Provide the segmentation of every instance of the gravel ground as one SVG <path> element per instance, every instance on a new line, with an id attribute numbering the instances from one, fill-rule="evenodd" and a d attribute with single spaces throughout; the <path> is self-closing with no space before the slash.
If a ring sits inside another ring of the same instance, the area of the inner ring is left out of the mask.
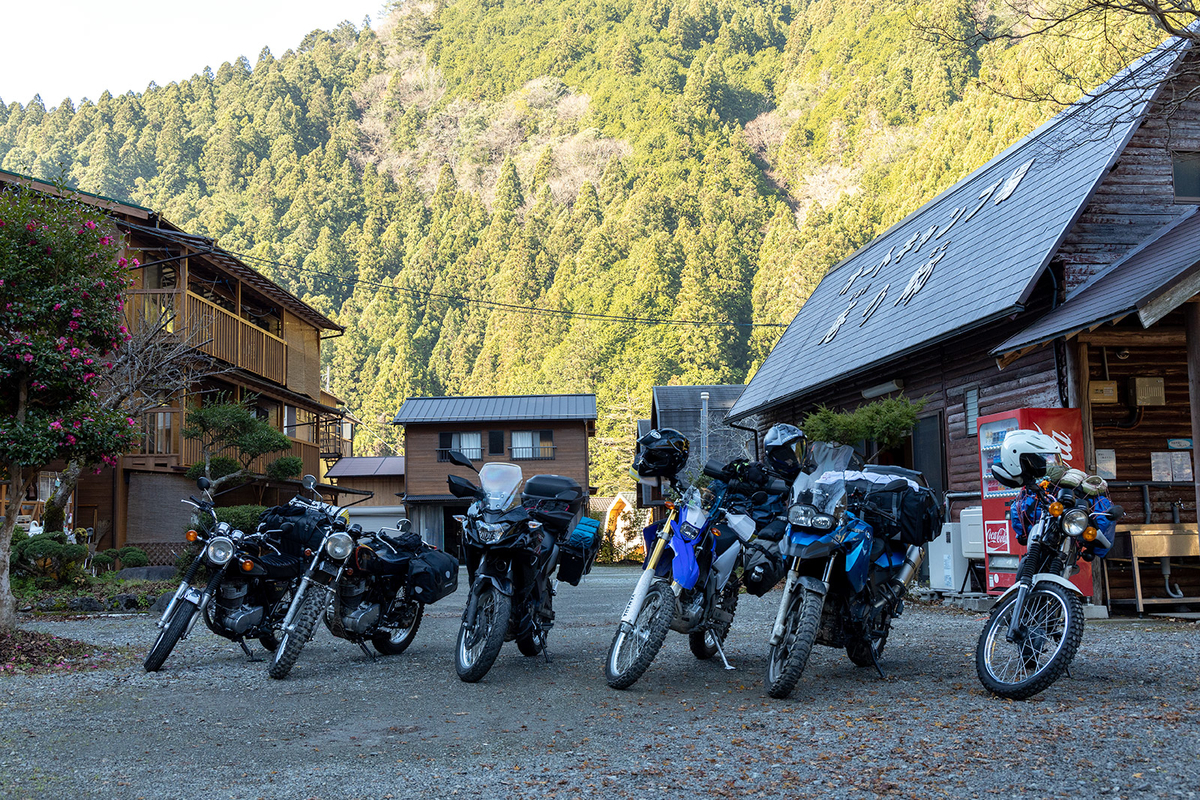
<path id="1" fill-rule="evenodd" d="M 462 684 L 453 671 L 453 648 L 465 591 L 429 608 L 415 643 L 403 655 L 369 661 L 359 649 L 321 630 L 286 681 L 267 679 L 265 663 L 248 663 L 237 646 L 200 628 L 176 649 L 161 672 L 148 676 L 139 665 L 156 632 L 149 616 L 25 622 L 28 627 L 99 644 L 134 647 L 139 655 L 116 668 L 71 675 L 13 676 L 0 679 L 0 797 L 225 798 L 578 797 L 810 796 L 814 797 L 947 796 L 1199 797 L 1200 791 L 1200 627 L 1165 621 L 1089 621 L 1069 678 L 1027 703 L 998 700 L 983 692 L 974 673 L 973 650 L 984 616 L 912 605 L 893 630 L 883 662 L 887 679 L 853 666 L 841 651 L 817 647 L 800 686 L 789 701 L 774 701 L 763 693 L 768 631 L 780 593 L 760 599 L 743 595 L 727 649 L 734 671 L 692 657 L 683 636 L 671 633 L 655 664 L 631 690 L 614 692 L 603 681 L 603 658 L 637 572 L 633 569 L 597 568 L 579 587 L 561 586 L 551 644 L 552 663 L 522 657 L 510 643 L 480 684 Z"/>

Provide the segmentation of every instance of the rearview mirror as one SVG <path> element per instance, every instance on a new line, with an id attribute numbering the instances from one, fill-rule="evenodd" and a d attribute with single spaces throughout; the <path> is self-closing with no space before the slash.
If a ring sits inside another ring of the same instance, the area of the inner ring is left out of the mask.
<path id="1" fill-rule="evenodd" d="M 455 475 L 451 475 L 447 477 L 447 481 L 450 492 L 453 496 L 460 498 L 478 498 L 481 490 L 465 478 Z"/>
<path id="2" fill-rule="evenodd" d="M 753 505 L 761 505 L 767 502 L 768 496 L 766 492 L 758 491 L 751 494 L 750 500 Z"/>
<path id="3" fill-rule="evenodd" d="M 308 491 L 312 491 L 316 484 L 316 477 L 310 474 L 303 476 L 301 483 L 303 487 Z"/>
<path id="4" fill-rule="evenodd" d="M 211 487 L 212 483 L 207 477 L 202 476 L 197 479 L 197 487 L 203 491 L 207 491 Z"/>
<path id="5" fill-rule="evenodd" d="M 412 528 L 411 522 L 406 518 L 402 518 L 397 521 L 396 526 L 397 530 L 401 533 L 408 533 Z"/>
<path id="6" fill-rule="evenodd" d="M 477 471 L 472 461 L 460 452 L 455 450 L 450 450 L 447 454 L 448 459 L 454 464 Z"/>

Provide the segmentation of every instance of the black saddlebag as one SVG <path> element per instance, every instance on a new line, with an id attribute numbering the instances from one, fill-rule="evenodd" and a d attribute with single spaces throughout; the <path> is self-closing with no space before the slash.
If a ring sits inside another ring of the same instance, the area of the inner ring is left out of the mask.
<path id="1" fill-rule="evenodd" d="M 743 583 L 748 593 L 758 597 L 764 596 L 785 577 L 787 570 L 786 561 L 780 552 L 777 544 L 759 544 L 749 546 L 743 573 Z"/>
<path id="2" fill-rule="evenodd" d="M 914 488 L 907 484 L 897 489 L 885 490 L 882 485 L 877 484 L 867 491 L 866 499 L 889 517 L 882 516 L 870 509 L 864 510 L 864 518 L 873 528 L 877 535 L 897 540 L 906 545 L 922 545 L 931 541 L 941 534 L 942 522 L 942 510 L 934 491 L 925 487 Z"/>
<path id="3" fill-rule="evenodd" d="M 426 604 L 435 602 L 455 592 L 458 584 L 459 565 L 457 559 L 440 550 L 429 550 L 412 558 L 409 565 L 406 587 L 410 598 Z"/>
<path id="4" fill-rule="evenodd" d="M 577 587 L 582 577 L 591 571 L 601 539 L 598 520 L 583 516 L 560 545 L 559 565 L 557 573 L 558 579 Z"/>
<path id="5" fill-rule="evenodd" d="M 289 523 L 290 527 L 285 533 L 271 535 L 281 543 L 280 549 L 285 555 L 300 556 L 306 548 L 315 550 L 321 543 L 330 523 L 326 515 L 317 511 L 288 505 L 283 505 L 267 509 L 260 518 L 258 530 L 269 531 L 285 530 L 284 525 Z"/>

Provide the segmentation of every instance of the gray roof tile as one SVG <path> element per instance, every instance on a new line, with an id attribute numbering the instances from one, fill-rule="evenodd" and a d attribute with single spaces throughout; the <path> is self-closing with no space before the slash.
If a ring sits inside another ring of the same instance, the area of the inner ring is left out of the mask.
<path id="1" fill-rule="evenodd" d="M 326 473 L 326 478 L 405 476 L 405 458 L 401 456 L 389 456 L 387 457 L 344 457 L 337 460 Z"/>
<path id="2" fill-rule="evenodd" d="M 403 405 L 393 420 L 393 424 L 405 425 L 419 423 L 519 420 L 595 420 L 597 416 L 596 397 L 591 394 L 567 395 L 478 396 L 472 397 L 410 397 Z"/>

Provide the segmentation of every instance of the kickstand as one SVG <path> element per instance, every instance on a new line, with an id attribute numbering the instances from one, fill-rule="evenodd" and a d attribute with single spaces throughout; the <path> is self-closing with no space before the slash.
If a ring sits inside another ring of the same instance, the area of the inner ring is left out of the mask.
<path id="1" fill-rule="evenodd" d="M 263 661 L 264 660 L 254 655 L 247 645 L 244 640 L 239 640 L 238 643 L 246 654 L 249 662 L 254 663 Z"/>
<path id="2" fill-rule="evenodd" d="M 1065 666 L 1065 672 L 1068 679 L 1073 679 L 1073 676 L 1071 674 L 1069 664 Z"/>
<path id="3" fill-rule="evenodd" d="M 548 651 L 547 642 L 547 636 L 545 632 L 540 635 L 541 643 L 541 649 L 545 664 L 550 664 L 553 660 Z"/>
<path id="4" fill-rule="evenodd" d="M 714 635 L 713 638 L 718 654 L 720 655 L 726 670 L 735 670 L 736 668 L 729 663 L 723 651 L 720 639 Z"/>
<path id="5" fill-rule="evenodd" d="M 374 661 L 376 657 L 374 653 L 368 648 L 365 642 L 361 641 L 357 643 L 370 660 Z"/>
<path id="6" fill-rule="evenodd" d="M 872 657 L 872 661 L 879 674 L 882 679 L 886 680 L 886 676 L 883 671 L 878 661 L 876 652 L 872 644 L 869 644 L 869 651 Z"/>

